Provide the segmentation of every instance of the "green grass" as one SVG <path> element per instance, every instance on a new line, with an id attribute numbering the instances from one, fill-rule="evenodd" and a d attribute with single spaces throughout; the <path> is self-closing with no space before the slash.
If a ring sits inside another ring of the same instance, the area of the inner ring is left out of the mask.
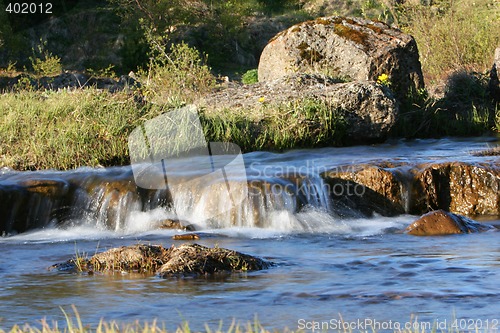
<path id="1" fill-rule="evenodd" d="M 128 151 L 128 136 L 135 127 L 175 107 L 185 104 L 184 99 L 174 99 L 160 104 L 141 101 L 137 102 L 139 92 L 114 94 L 90 88 L 81 90 L 52 92 L 22 91 L 0 94 L 0 167 L 6 166 L 19 170 L 54 169 L 68 169 L 84 166 L 100 166 L 123 165 L 130 163 Z M 220 141 L 237 143 L 244 151 L 269 149 L 278 150 L 302 147 L 337 145 L 343 142 L 345 125 L 335 106 L 323 102 L 305 99 L 305 100 L 263 106 L 263 110 L 243 110 L 239 112 L 223 109 L 210 112 L 200 111 L 200 117 L 208 141 Z"/>
<path id="2" fill-rule="evenodd" d="M 256 69 L 252 69 L 247 71 L 242 75 L 241 79 L 242 83 L 246 84 L 250 84 L 257 83 L 258 81 L 258 70 Z"/>
<path id="3" fill-rule="evenodd" d="M 304 99 L 291 102 L 283 102 L 265 106 L 266 101 L 261 101 L 264 105 L 260 110 L 240 110 L 236 112 L 224 109 L 213 112 L 201 112 L 201 120 L 207 140 L 211 141 L 232 142 L 238 144 L 244 151 L 261 150 L 279 150 L 306 147 L 331 146 L 340 145 L 345 141 L 345 122 L 337 106 L 322 101 L 311 99 Z"/>
<path id="4" fill-rule="evenodd" d="M 135 103 L 133 95 L 123 94 L 113 94 L 93 89 L 71 91 L 49 92 L 23 91 L 0 95 L 0 165 L 22 170 L 47 168 L 68 169 L 83 166 L 92 166 L 128 163 L 127 142 L 128 133 L 151 114 L 160 114 L 163 108 L 156 106 L 143 107 Z"/>

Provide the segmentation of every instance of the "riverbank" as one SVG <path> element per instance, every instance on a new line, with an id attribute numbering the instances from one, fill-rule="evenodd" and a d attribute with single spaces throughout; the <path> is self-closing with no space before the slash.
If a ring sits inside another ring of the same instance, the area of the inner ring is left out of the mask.
<path id="1" fill-rule="evenodd" d="M 65 170 L 85 166 L 104 166 L 125 165 L 130 163 L 127 142 L 130 132 L 142 123 L 176 107 L 197 101 L 204 96 L 223 95 L 234 97 L 215 100 L 216 108 L 199 108 L 199 114 L 207 141 L 235 142 L 246 152 L 258 150 L 282 151 L 288 149 L 347 145 L 358 143 L 346 138 L 346 129 L 342 117 L 335 113 L 336 106 L 319 99 L 304 98 L 291 102 L 281 101 L 275 97 L 263 86 L 221 83 L 216 89 L 223 94 L 215 92 L 179 100 L 175 99 L 159 102 L 149 102 L 139 90 L 112 92 L 93 88 L 55 91 L 25 90 L 0 94 L 0 166 L 21 170 L 60 169 Z M 480 108 L 471 103 L 469 108 L 452 111 L 443 107 L 453 99 L 430 99 L 423 101 L 422 105 L 401 113 L 389 136 L 412 138 L 491 134 L 500 130 L 500 111 L 484 107 Z M 251 100 L 253 104 L 238 107 L 231 104 L 237 98 Z"/>

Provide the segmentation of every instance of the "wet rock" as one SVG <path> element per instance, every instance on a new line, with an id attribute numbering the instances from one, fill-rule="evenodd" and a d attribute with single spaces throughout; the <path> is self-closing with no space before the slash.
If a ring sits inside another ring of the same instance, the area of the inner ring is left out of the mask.
<path id="1" fill-rule="evenodd" d="M 294 74 L 269 82 L 261 82 L 247 86 L 232 86 L 210 95 L 199 101 L 198 106 L 208 110 L 218 110 L 229 109 L 236 113 L 244 113 L 249 109 L 266 115 L 268 108 L 277 108 L 284 104 L 299 104 L 305 101 L 315 101 L 325 103 L 336 117 L 342 117 L 345 121 L 345 133 L 346 141 L 353 143 L 363 143 L 379 141 L 385 138 L 396 121 L 399 111 L 396 101 L 389 90 L 373 82 L 357 82 L 341 83 L 325 76 L 304 74 Z M 321 128 L 323 124 L 315 123 L 306 125 L 311 127 L 311 132 Z M 256 122 L 256 134 L 264 128 L 257 128 L 262 122 Z M 304 123 L 299 126 L 306 126 Z"/>
<path id="2" fill-rule="evenodd" d="M 171 229 L 182 230 L 193 231 L 195 230 L 195 226 L 187 221 L 176 219 L 166 219 L 159 221 L 159 229 Z"/>
<path id="3" fill-rule="evenodd" d="M 427 213 L 418 219 L 405 229 L 406 233 L 417 236 L 426 236 L 441 235 L 458 234 L 482 232 L 495 229 L 490 225 L 482 224 L 463 216 L 447 212 L 443 210 L 438 210 Z"/>
<path id="4" fill-rule="evenodd" d="M 498 102 L 500 102 L 500 47 L 495 50 L 494 61 L 490 74 L 489 88 L 491 97 L 497 101 Z"/>
<path id="5" fill-rule="evenodd" d="M 263 51 L 259 62 L 258 75 L 260 81 L 271 81 L 295 72 L 304 73 L 326 73 L 330 76 L 351 80 L 369 80 L 376 81 L 380 75 L 386 74 L 391 82 L 391 87 L 399 100 L 405 100 L 409 92 L 418 90 L 424 87 L 423 77 L 416 43 L 412 36 L 406 34 L 383 23 L 358 18 L 334 17 L 321 18 L 297 24 L 278 34 L 270 41 Z"/>
<path id="6" fill-rule="evenodd" d="M 62 179 L 31 178 L 27 177 L 25 178 L 8 180 L 5 182 L 0 182 L 0 234 L 10 234 L 21 233 L 33 229 L 46 227 L 47 225 L 56 224 L 64 216 L 64 212 L 68 204 L 68 200 L 67 196 L 70 190 L 70 184 Z"/>
<path id="7" fill-rule="evenodd" d="M 212 248 L 205 247 L 197 244 L 185 244 L 176 248 L 172 248 L 169 256 L 169 260 L 159 269 L 158 274 L 164 278 L 172 276 L 179 276 L 204 275 L 218 273 L 240 271 L 251 271 L 269 268 L 270 264 L 261 259 L 234 251 L 216 247 Z"/>
<path id="8" fill-rule="evenodd" d="M 67 194 L 69 190 L 69 183 L 64 180 L 60 179 L 26 179 L 18 183 L 20 187 L 26 188 L 27 191 L 33 193 L 38 193 L 45 196 L 50 197 L 61 197 Z"/>
<path id="9" fill-rule="evenodd" d="M 125 224 L 125 222 L 131 211 L 139 210 L 142 205 L 142 201 L 140 196 L 139 191 L 132 174 L 127 174 L 119 177 L 115 177 L 110 180 L 100 177 L 89 177 L 83 184 L 79 184 L 84 192 L 78 199 L 80 206 L 84 206 L 88 215 L 92 215 L 109 229 L 114 230 L 120 230 Z"/>
<path id="10" fill-rule="evenodd" d="M 329 186 L 330 193 L 334 202 L 339 202 L 348 207 L 361 212 L 366 215 L 371 215 L 375 213 L 387 216 L 393 216 L 405 212 L 404 182 L 398 175 L 390 169 L 371 165 L 363 166 L 349 166 L 337 168 L 322 175 Z"/>
<path id="11" fill-rule="evenodd" d="M 500 215 L 500 166 L 494 163 L 484 164 L 472 164 L 460 162 L 446 163 L 429 164 L 421 166 L 421 170 L 416 174 L 413 186 L 413 193 L 412 212 L 417 212 L 438 209 L 443 209 L 455 213 L 465 215 Z"/>
<path id="12" fill-rule="evenodd" d="M 200 236 L 196 234 L 179 234 L 172 236 L 173 241 L 174 240 L 199 240 L 200 238 Z"/>
<path id="13" fill-rule="evenodd" d="M 195 276 L 227 272 L 262 270 L 270 267 L 271 263 L 255 257 L 234 251 L 216 247 L 210 248 L 195 244 L 184 244 L 177 247 L 173 246 L 167 249 L 160 245 L 152 245 L 139 244 L 131 246 L 116 248 L 94 255 L 91 259 L 81 258 L 75 258 L 63 263 L 52 265 L 49 270 L 84 272 L 109 272 L 120 271 L 146 273 L 155 273 L 164 278 L 172 276 Z"/>

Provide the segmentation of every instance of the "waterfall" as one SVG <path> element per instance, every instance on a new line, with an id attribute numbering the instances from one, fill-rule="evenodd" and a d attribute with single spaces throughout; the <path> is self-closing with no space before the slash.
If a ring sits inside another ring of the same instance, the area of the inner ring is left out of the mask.
<path id="1" fill-rule="evenodd" d="M 146 228 L 157 228 L 163 218 L 174 218 L 194 225 L 199 229 L 212 229 L 238 227 L 244 228 L 303 229 L 303 221 L 297 218 L 297 213 L 311 208 L 330 213 L 330 197 L 322 178 L 317 175 L 282 175 L 271 177 L 256 176 L 244 177 L 238 174 L 233 174 L 228 170 L 227 179 L 215 178 L 196 178 L 186 181 L 172 181 L 177 186 L 167 189 L 144 189 L 137 186 L 129 167 L 103 169 L 87 169 L 70 172 L 47 172 L 13 173 L 0 179 L 0 225 L 2 234 L 10 234 L 22 232 L 37 228 L 57 227 L 68 228 L 83 225 L 111 231 L 137 230 L 136 223 Z M 152 212 L 148 224 L 137 220 L 138 214 Z M 157 213 L 158 209 L 165 211 L 160 217 Z"/>

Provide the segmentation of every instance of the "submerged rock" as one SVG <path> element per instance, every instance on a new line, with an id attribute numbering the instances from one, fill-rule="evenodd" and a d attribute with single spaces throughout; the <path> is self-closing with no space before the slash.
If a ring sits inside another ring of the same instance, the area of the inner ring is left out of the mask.
<path id="1" fill-rule="evenodd" d="M 463 216 L 447 212 L 443 210 L 436 210 L 428 213 L 422 216 L 405 229 L 406 233 L 417 236 L 426 236 L 441 235 L 458 234 L 482 232 L 494 229 L 494 227 L 486 224 L 482 224 Z"/>
<path id="2" fill-rule="evenodd" d="M 153 245 L 137 244 L 131 246 L 116 248 L 97 254 L 90 258 L 75 258 L 63 263 L 52 265 L 49 270 L 84 272 L 111 272 L 118 271 L 146 273 L 155 273 L 164 278 L 172 276 L 196 276 L 227 272 L 255 271 L 269 268 L 272 264 L 262 259 L 231 250 L 216 247 L 210 248 L 196 244 L 184 244 L 177 247 L 173 246 L 167 249 L 160 245 Z"/>
<path id="3" fill-rule="evenodd" d="M 368 80 L 375 81 L 382 75 L 386 75 L 391 83 L 391 87 L 400 100 L 405 100 L 410 92 L 419 90 L 424 87 L 424 82 L 416 43 L 413 37 L 378 21 L 333 16 L 321 18 L 297 24 L 276 35 L 263 50 L 259 63 L 258 74 L 260 81 L 271 81 L 296 72 L 303 73 L 325 73 L 330 76 L 351 80 Z"/>

